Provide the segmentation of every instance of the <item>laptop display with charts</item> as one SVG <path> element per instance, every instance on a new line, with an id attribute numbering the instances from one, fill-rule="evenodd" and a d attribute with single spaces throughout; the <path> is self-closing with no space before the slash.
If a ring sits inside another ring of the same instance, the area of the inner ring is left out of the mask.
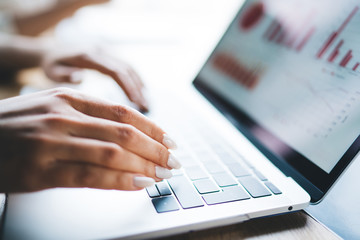
<path id="1" fill-rule="evenodd" d="M 149 116 L 166 129 L 177 140 L 179 148 L 175 153 L 183 165 L 182 169 L 173 171 L 174 176 L 142 191 L 130 192 L 89 189 L 54 189 L 33 193 L 9 195 L 4 232 L 4 239 L 72 239 L 145 239 L 240 222 L 253 218 L 297 211 L 321 200 L 359 151 L 360 114 L 359 108 L 360 90 L 359 73 L 360 52 L 353 48 L 358 34 L 357 24 L 360 20 L 360 11 L 355 1 L 334 3 L 330 6 L 324 1 L 246 1 L 196 77 L 192 86 L 172 92 L 154 91 L 153 109 Z"/>

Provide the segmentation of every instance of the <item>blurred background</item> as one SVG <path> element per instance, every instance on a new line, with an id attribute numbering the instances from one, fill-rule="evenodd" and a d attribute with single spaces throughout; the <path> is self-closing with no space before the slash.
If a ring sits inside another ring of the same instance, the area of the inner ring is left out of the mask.
<path id="1" fill-rule="evenodd" d="M 221 36 L 237 11 L 242 1 L 236 0 L 223 1 L 219 0 L 185 0 L 181 1 L 167 0 L 113 0 L 106 4 L 80 9 L 74 16 L 61 22 L 54 31 L 56 38 L 67 43 L 78 44 L 93 44 L 101 47 L 132 64 L 144 79 L 145 83 L 149 81 L 153 84 L 166 78 L 172 81 L 190 81 Z"/>
<path id="2" fill-rule="evenodd" d="M 63 20 L 53 28 L 41 34 L 43 37 L 54 39 L 62 44 L 66 44 L 74 48 L 96 47 L 129 63 L 139 74 L 147 86 L 159 86 L 164 89 L 169 85 L 190 83 L 229 24 L 243 2 L 242 0 L 198 0 L 194 1 L 188 0 L 179 1 L 169 0 L 112 0 L 102 4 L 82 7 L 71 16 Z M 92 71 L 86 71 L 84 75 L 84 82 L 78 86 L 70 86 L 94 95 L 99 96 L 109 95 L 110 100 L 121 101 L 113 96 L 118 94 L 118 87 L 108 77 Z M 30 15 L 35 12 L 40 12 L 52 7 L 58 0 L 1 0 L 0 8 L 14 9 L 24 15 Z M 19 81 L 27 86 L 20 92 L 25 93 L 56 86 L 53 82 L 47 80 L 43 72 L 38 69 L 25 70 L 20 74 Z M 99 78 L 102 82 L 102 88 L 98 87 Z M 109 92 L 109 88 L 115 90 Z"/>

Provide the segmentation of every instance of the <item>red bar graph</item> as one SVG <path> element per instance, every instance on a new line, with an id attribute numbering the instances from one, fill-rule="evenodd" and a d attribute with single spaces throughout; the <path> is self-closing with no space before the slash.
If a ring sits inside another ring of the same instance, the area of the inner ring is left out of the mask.
<path id="1" fill-rule="evenodd" d="M 273 30 L 270 34 L 268 38 L 269 41 L 273 41 L 278 34 L 282 31 L 282 28 L 280 23 L 276 23 L 276 24 Z"/>
<path id="2" fill-rule="evenodd" d="M 357 62 L 352 69 L 354 71 L 356 71 L 360 64 L 359 62 Z"/>
<path id="3" fill-rule="evenodd" d="M 325 52 L 333 42 L 338 35 L 338 33 L 337 32 L 333 32 L 323 46 L 317 55 L 318 58 L 321 58 Z"/>
<path id="4" fill-rule="evenodd" d="M 277 43 L 275 44 L 286 46 L 284 47 L 295 49 L 298 53 L 302 50 L 314 33 L 316 29 L 308 25 L 309 18 L 306 18 L 306 21 L 302 23 L 302 25 L 297 27 L 297 30 L 290 27 L 289 22 L 287 26 L 279 20 L 275 19 L 271 22 L 269 26 L 263 35 L 263 38 L 270 42 Z"/>
<path id="5" fill-rule="evenodd" d="M 237 83 L 241 84 L 244 87 L 250 90 L 255 88 L 258 83 L 260 78 L 259 76 L 260 72 L 256 69 L 250 69 L 238 59 L 234 57 L 231 53 L 221 52 L 213 56 L 212 59 L 213 66 L 220 72 L 229 77 Z"/>
<path id="6" fill-rule="evenodd" d="M 263 36 L 264 38 L 268 39 L 270 35 L 273 31 L 274 29 L 278 24 L 277 20 L 275 18 L 271 23 L 269 27 L 267 29 Z"/>
<path id="7" fill-rule="evenodd" d="M 330 55 L 328 59 L 329 62 L 333 62 L 338 55 L 339 55 L 339 50 L 342 45 L 343 45 L 344 41 L 342 39 L 336 46 L 332 53 Z"/>
<path id="8" fill-rule="evenodd" d="M 351 59 L 352 57 L 352 50 L 349 50 L 345 56 L 344 57 L 339 64 L 341 67 L 346 67 L 346 66 Z"/>
<path id="9" fill-rule="evenodd" d="M 311 37 L 315 31 L 315 27 L 312 27 L 307 33 L 305 36 L 300 42 L 296 48 L 296 51 L 300 52 L 305 45 Z"/>
<path id="10" fill-rule="evenodd" d="M 321 58 L 332 44 L 335 40 L 345 28 L 352 18 L 355 15 L 359 8 L 357 5 L 351 12 L 345 20 L 337 30 L 338 31 L 333 32 L 325 42 L 321 48 L 320 49 L 317 55 L 317 58 Z"/>

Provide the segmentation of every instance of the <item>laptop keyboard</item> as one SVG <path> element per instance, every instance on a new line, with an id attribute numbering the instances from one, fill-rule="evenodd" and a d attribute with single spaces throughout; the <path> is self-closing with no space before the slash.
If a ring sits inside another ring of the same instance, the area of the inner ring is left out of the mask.
<path id="1" fill-rule="evenodd" d="M 268 197 L 283 193 L 259 171 L 241 156 L 227 145 L 222 138 L 213 133 L 204 124 L 198 125 L 194 131 L 194 128 L 180 132 L 184 141 L 184 146 L 180 145 L 179 149 L 175 153 L 184 167 L 179 170 L 173 170 L 173 178 L 157 183 L 151 187 L 145 188 L 157 212 L 162 213 L 179 210 L 180 208 L 187 209 L 201 207 L 208 205 L 222 204 L 237 201 L 245 201 L 253 198 Z M 178 129 L 189 129 L 189 126 L 186 127 Z"/>

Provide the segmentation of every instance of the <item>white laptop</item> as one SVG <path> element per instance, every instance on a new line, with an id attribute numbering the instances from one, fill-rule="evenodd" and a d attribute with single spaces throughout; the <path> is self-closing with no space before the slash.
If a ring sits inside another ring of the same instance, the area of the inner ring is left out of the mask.
<path id="1" fill-rule="evenodd" d="M 360 89 L 360 51 L 351 48 L 360 18 L 360 11 L 354 1 L 334 3 L 330 6 L 323 1 L 257 1 L 246 1 L 189 88 L 166 92 L 153 90 L 153 107 L 149 116 L 159 122 L 178 142 L 179 148 L 175 153 L 183 164 L 183 168 L 173 172 L 173 177 L 144 190 L 135 192 L 89 189 L 52 189 L 28 194 L 9 194 L 4 230 L 4 239 L 146 239 L 241 222 L 254 218 L 297 211 L 321 200 L 359 151 L 360 113 L 359 109 Z"/>

